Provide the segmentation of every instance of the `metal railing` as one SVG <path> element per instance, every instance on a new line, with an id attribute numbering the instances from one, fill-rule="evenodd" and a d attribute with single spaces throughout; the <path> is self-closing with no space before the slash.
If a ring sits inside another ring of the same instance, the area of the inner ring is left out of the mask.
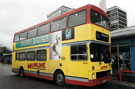
<path id="1" fill-rule="evenodd" d="M 122 82 L 122 72 L 127 73 L 135 73 L 135 71 L 131 71 L 125 70 L 120 70 L 120 82 Z"/>

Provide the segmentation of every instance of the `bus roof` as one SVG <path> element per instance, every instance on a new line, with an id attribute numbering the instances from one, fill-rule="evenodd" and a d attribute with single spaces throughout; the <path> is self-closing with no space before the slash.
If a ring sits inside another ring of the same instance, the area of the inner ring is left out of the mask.
<path id="1" fill-rule="evenodd" d="M 87 10 L 92 9 L 105 16 L 106 17 L 108 17 L 106 13 L 104 11 L 97 7 L 93 5 L 89 4 L 86 5 L 81 7 L 73 10 L 65 13 L 61 15 L 46 21 L 44 21 L 40 23 L 33 26 L 29 27 L 25 29 L 15 33 L 15 34 L 19 34 L 23 32 L 27 31 L 40 26 L 45 24 L 56 20 L 60 18 L 65 16 L 69 16 L 69 15 L 84 9 L 89 9 Z"/>

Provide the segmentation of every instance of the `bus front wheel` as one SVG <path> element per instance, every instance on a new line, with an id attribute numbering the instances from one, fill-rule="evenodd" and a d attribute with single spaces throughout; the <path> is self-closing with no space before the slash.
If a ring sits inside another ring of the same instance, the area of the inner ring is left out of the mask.
<path id="1" fill-rule="evenodd" d="M 59 85 L 64 85 L 65 83 L 65 77 L 63 73 L 61 72 L 57 72 L 55 75 L 55 83 Z"/>

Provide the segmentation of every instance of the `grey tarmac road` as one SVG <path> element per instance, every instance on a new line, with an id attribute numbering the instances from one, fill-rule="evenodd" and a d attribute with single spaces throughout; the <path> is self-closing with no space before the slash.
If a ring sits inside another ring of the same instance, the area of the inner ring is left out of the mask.
<path id="1" fill-rule="evenodd" d="M 71 85 L 59 86 L 57 85 L 52 81 L 45 80 L 31 77 L 26 77 L 22 78 L 20 77 L 16 74 L 11 72 L 11 65 L 3 64 L 0 63 L 0 89 L 85 89 L 83 88 L 88 89 L 134 89 L 134 88 L 121 85 L 117 84 L 110 83 L 106 83 L 95 87 L 91 87 L 79 86 Z"/>

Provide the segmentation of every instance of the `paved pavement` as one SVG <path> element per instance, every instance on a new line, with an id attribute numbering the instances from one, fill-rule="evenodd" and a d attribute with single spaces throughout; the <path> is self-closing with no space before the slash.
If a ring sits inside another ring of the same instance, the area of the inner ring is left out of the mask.
<path id="1" fill-rule="evenodd" d="M 30 77 L 26 77 L 22 78 L 20 77 L 16 74 L 11 72 L 11 65 L 3 64 L 0 63 L 0 89 L 70 89 L 68 88 L 73 89 L 84 89 L 82 88 L 89 89 L 100 89 L 98 88 L 103 89 L 134 89 L 135 87 L 132 85 L 135 85 L 135 84 L 130 85 L 129 83 L 127 84 L 126 82 L 125 85 L 123 81 L 123 83 L 117 82 L 119 81 L 114 81 L 114 80 L 108 83 L 103 84 L 95 87 L 89 87 L 79 86 L 71 85 L 59 86 L 54 83 L 54 82 L 46 80 Z"/>
<path id="2" fill-rule="evenodd" d="M 112 80 L 111 83 L 116 84 L 123 85 L 129 87 L 135 88 L 135 83 L 131 83 L 122 81 L 122 82 L 116 80 Z"/>

